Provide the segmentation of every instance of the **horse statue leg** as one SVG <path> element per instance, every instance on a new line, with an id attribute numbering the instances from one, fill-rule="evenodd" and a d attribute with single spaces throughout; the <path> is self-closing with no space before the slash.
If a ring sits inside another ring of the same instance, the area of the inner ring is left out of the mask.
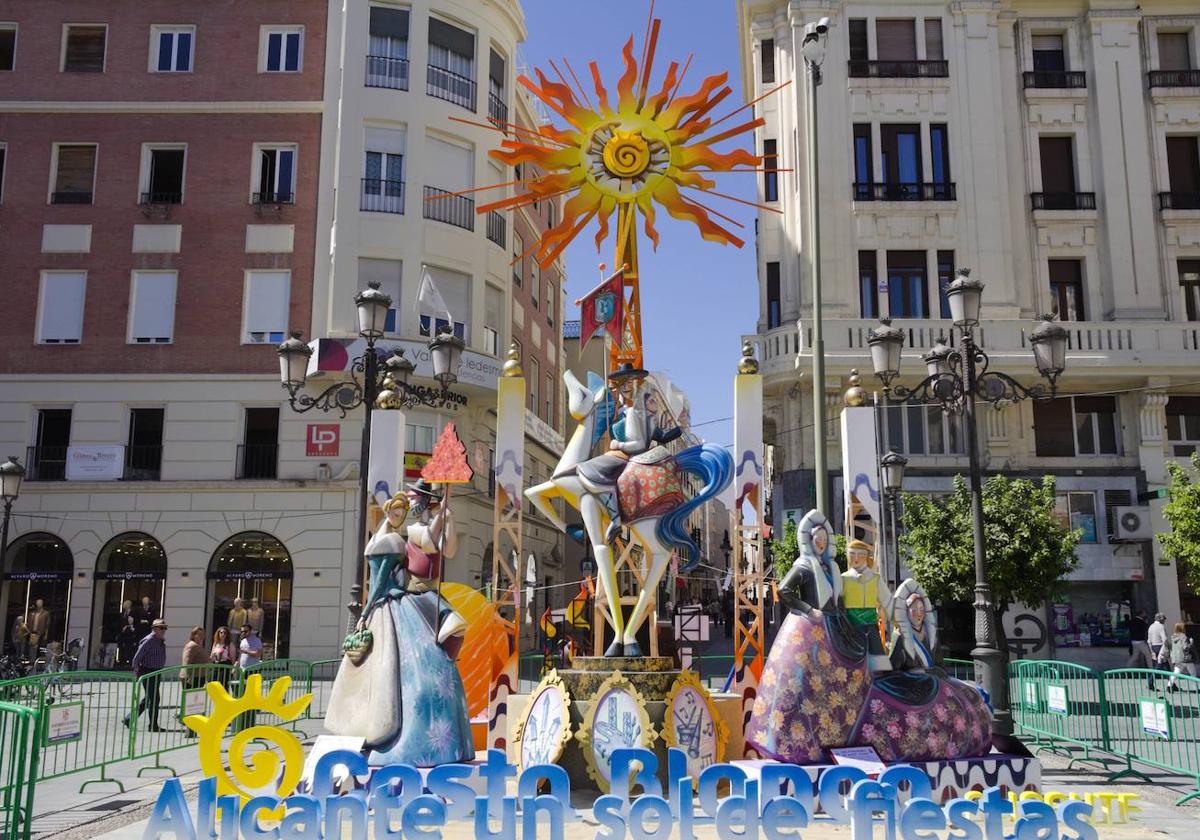
<path id="1" fill-rule="evenodd" d="M 646 617 L 651 599 L 655 594 L 668 565 L 670 557 L 670 550 L 660 542 L 657 536 L 658 517 L 639 521 L 629 527 L 635 538 L 641 543 L 643 550 L 649 557 L 649 568 L 636 604 L 626 624 L 624 643 L 624 656 L 641 656 L 642 652 L 636 640 L 636 634 Z M 651 632 L 657 632 L 657 628 L 652 628 Z"/>
<path id="2" fill-rule="evenodd" d="M 608 602 L 614 630 L 614 639 L 603 655 L 610 657 L 623 656 L 623 640 L 625 633 L 625 623 L 620 601 L 620 594 L 617 584 L 611 548 L 604 540 L 603 506 L 595 496 L 585 492 L 579 496 L 580 502 L 579 508 L 589 540 L 594 552 L 599 576 Z M 602 628 L 596 628 L 594 632 L 602 632 Z"/>
<path id="3" fill-rule="evenodd" d="M 530 488 L 525 491 L 525 496 L 530 500 L 534 507 L 550 520 L 554 527 L 561 531 L 565 531 L 567 526 L 565 522 L 558 514 L 551 501 L 554 497 L 563 495 L 557 483 L 553 479 Z"/>

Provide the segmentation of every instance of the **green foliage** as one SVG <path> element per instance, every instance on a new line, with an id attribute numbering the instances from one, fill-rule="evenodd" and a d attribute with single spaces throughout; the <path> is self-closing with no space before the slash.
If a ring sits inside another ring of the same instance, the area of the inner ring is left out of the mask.
<path id="1" fill-rule="evenodd" d="M 799 554 L 798 533 L 798 526 L 793 522 L 788 521 L 784 526 L 782 538 L 768 541 L 768 545 L 773 568 L 777 579 L 782 580 Z M 847 538 L 843 535 L 836 533 L 833 537 L 836 561 L 843 570 L 847 567 L 846 550 Z"/>
<path id="2" fill-rule="evenodd" d="M 983 498 L 987 570 L 998 615 L 1015 602 L 1035 605 L 1060 597 L 1065 586 L 1065 578 L 1078 564 L 1074 551 L 1082 532 L 1067 530 L 1055 513 L 1055 481 L 1047 475 L 1039 486 L 1028 480 L 994 476 L 983 485 Z M 935 602 L 974 601 L 975 570 L 970 490 L 962 476 L 956 476 L 950 497 L 936 502 L 923 496 L 904 493 L 903 535 L 900 543 L 908 553 L 906 562 L 914 577 Z"/>
<path id="3" fill-rule="evenodd" d="M 1166 463 L 1170 481 L 1168 488 L 1168 501 L 1163 510 L 1164 516 L 1171 527 L 1171 532 L 1156 535 L 1165 553 L 1176 561 L 1181 571 L 1184 584 L 1195 593 L 1200 594 L 1200 458 L 1193 452 L 1190 469 L 1172 461 Z"/>

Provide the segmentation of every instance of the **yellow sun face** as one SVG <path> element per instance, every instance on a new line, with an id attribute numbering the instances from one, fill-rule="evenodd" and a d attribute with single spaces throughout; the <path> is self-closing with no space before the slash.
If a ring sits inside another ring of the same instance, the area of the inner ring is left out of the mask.
<path id="1" fill-rule="evenodd" d="M 611 103 L 595 61 L 589 65 L 597 102 L 595 106 L 574 76 L 580 99 L 555 66 L 562 83 L 549 80 L 541 70 L 536 70 L 537 83 L 524 76 L 518 80 L 568 124 L 564 128 L 544 125 L 535 130 L 520 130 L 489 154 L 510 166 L 530 162 L 544 172 L 512 197 L 478 206 L 479 213 L 516 207 L 553 197 L 566 196 L 561 220 L 543 235 L 534 256 L 547 267 L 594 217 L 598 220 L 597 246 L 607 236 L 611 215 L 618 211 L 640 216 L 647 236 L 656 247 L 660 238 L 654 224 L 657 205 L 663 207 L 673 218 L 693 222 L 704 239 L 740 247 L 744 242 L 712 217 L 726 218 L 686 194 L 712 191 L 716 183 L 700 173 L 736 171 L 735 167 L 758 167 L 762 160 L 750 150 L 716 151 L 712 146 L 762 125 L 763 119 L 753 119 L 715 135 L 704 136 L 716 124 L 708 113 L 731 92 L 725 73 L 706 78 L 691 95 L 677 96 L 682 80 L 678 62 L 671 62 L 656 94 L 648 91 L 655 39 L 648 42 L 641 68 L 634 56 L 632 36 L 623 48 L 624 71 L 616 87 L 616 103 Z"/>

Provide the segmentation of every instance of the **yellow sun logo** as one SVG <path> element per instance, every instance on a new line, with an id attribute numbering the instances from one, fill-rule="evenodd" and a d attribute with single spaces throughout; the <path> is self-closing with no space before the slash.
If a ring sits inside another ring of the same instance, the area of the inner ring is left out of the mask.
<path id="1" fill-rule="evenodd" d="M 303 747 L 294 734 L 277 726 L 252 725 L 238 731 L 231 739 L 228 751 L 228 773 L 222 755 L 222 740 L 227 729 L 243 714 L 258 712 L 270 714 L 284 721 L 296 720 L 306 710 L 313 696 L 307 694 L 289 703 L 284 701 L 292 679 L 285 675 L 273 681 L 268 692 L 263 692 L 262 675 L 256 673 L 246 677 L 242 696 L 234 698 L 220 682 L 209 682 L 205 690 L 212 704 L 211 715 L 190 715 L 182 722 L 199 735 L 198 747 L 201 767 L 205 774 L 216 778 L 218 795 L 239 795 L 244 803 L 255 795 L 271 793 L 282 798 L 291 794 L 301 778 L 304 760 Z M 278 751 L 262 748 L 251 751 L 250 746 L 256 744 L 274 746 Z"/>

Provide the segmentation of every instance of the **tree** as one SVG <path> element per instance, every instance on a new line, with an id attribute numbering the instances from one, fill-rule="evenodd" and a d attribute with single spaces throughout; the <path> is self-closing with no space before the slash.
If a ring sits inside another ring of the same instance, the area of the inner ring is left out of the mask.
<path id="1" fill-rule="evenodd" d="M 1175 461 L 1168 461 L 1167 468 L 1169 476 L 1168 501 L 1162 512 L 1171 528 L 1170 532 L 1156 535 L 1165 553 L 1175 560 L 1182 572 L 1184 582 L 1193 592 L 1200 593 L 1200 457 L 1192 453 L 1190 470 Z"/>
<path id="2" fill-rule="evenodd" d="M 784 526 L 782 538 L 777 540 L 769 540 L 767 544 L 771 565 L 774 570 L 776 579 L 781 581 L 786 575 L 799 554 L 798 526 L 795 522 L 787 521 Z M 846 567 L 846 537 L 836 533 L 833 537 L 835 553 L 835 560 L 844 571 Z"/>
<path id="3" fill-rule="evenodd" d="M 1007 658 L 1007 641 L 1000 617 L 1012 603 L 1039 604 L 1062 596 L 1066 577 L 1078 566 L 1075 549 L 1082 532 L 1069 530 L 1055 514 L 1055 480 L 1047 475 L 1038 486 L 1028 480 L 994 476 L 983 485 L 985 548 L 988 578 L 991 587 L 998 646 Z M 945 500 L 935 501 L 920 495 L 904 493 L 903 535 L 899 541 L 907 553 L 906 562 L 913 576 L 935 602 L 974 602 L 975 570 L 970 490 L 962 476 L 955 476 L 953 492 Z"/>

